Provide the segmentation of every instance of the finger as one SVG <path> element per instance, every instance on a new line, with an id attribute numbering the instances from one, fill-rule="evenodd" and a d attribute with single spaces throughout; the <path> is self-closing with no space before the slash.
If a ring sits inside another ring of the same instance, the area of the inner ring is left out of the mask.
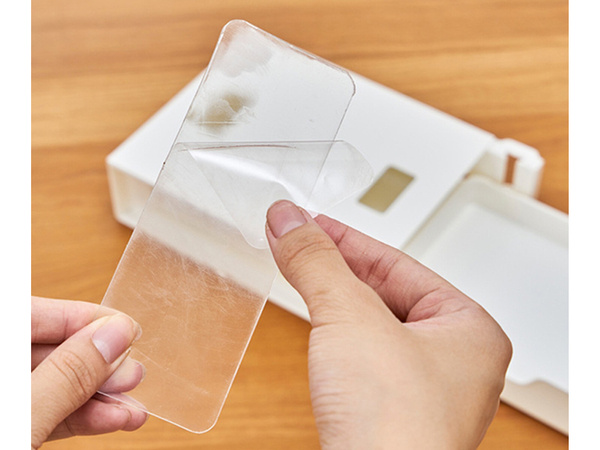
<path id="1" fill-rule="evenodd" d="M 112 393 L 108 395 L 100 393 L 97 393 L 93 398 L 107 404 L 111 404 L 122 408 L 126 408 L 130 410 L 132 414 L 132 419 L 121 431 L 134 431 L 143 425 L 147 419 L 149 415 L 145 406 L 140 402 L 125 394 L 119 393 Z"/>
<path id="2" fill-rule="evenodd" d="M 93 435 L 113 432 L 121 430 L 126 431 L 134 431 L 143 425 L 147 419 L 147 413 L 140 409 L 126 405 L 108 397 L 101 395 L 96 395 L 69 416 L 55 428 L 48 438 L 48 440 L 60 439 L 70 437 L 76 435 Z M 123 396 L 122 399 L 132 403 L 136 403 L 133 399 Z M 143 405 L 138 406 L 143 409 Z"/>
<path id="3" fill-rule="evenodd" d="M 112 394 L 117 393 L 127 392 L 135 388 L 143 379 L 145 375 L 145 368 L 139 361 L 135 360 L 128 356 L 110 377 L 98 390 L 101 392 Z"/>
<path id="4" fill-rule="evenodd" d="M 92 303 L 80 301 L 60 300 L 37 297 L 31 297 L 31 331 L 32 343 L 47 344 L 59 344 L 79 330 L 93 321 L 99 311 L 99 305 Z M 104 308 L 104 312 L 116 313 L 116 311 Z"/>
<path id="5" fill-rule="evenodd" d="M 52 344 L 31 344 L 31 369 L 32 371 L 53 351 L 58 347 L 58 345 Z"/>
<path id="6" fill-rule="evenodd" d="M 305 213 L 292 203 L 287 201 L 282 201 L 274 203 L 267 213 L 267 236 L 275 260 L 282 274 L 300 294 L 307 304 L 313 326 L 346 318 L 364 317 L 368 309 L 377 304 L 384 306 L 373 290 L 356 278 L 333 242 L 325 232 Z"/>
<path id="7" fill-rule="evenodd" d="M 122 313 L 98 319 L 74 334 L 51 353 L 36 367 L 31 376 L 32 428 L 32 442 L 40 445 L 60 422 L 84 404 L 112 374 L 125 358 L 125 352 L 139 334 L 139 325 Z"/>
<path id="8" fill-rule="evenodd" d="M 145 368 L 140 362 L 129 357 L 127 357 L 104 384 L 99 389 L 99 391 L 110 393 L 117 393 L 126 392 L 131 390 L 140 383 L 145 375 Z M 33 344 L 31 358 L 32 371 L 58 347 L 57 345 L 45 344 Z"/>
<path id="9" fill-rule="evenodd" d="M 412 258 L 399 250 L 382 243 L 350 227 L 324 215 L 319 215 L 314 220 L 333 241 L 343 256 L 347 264 L 356 276 L 373 288 L 398 318 L 404 321 L 415 306 L 424 299 L 440 300 L 446 297 L 441 291 L 449 290 L 456 294 L 457 290 L 441 277 Z M 457 298 L 469 300 L 461 295 Z M 435 308 L 428 311 L 434 312 Z"/>
<path id="10" fill-rule="evenodd" d="M 145 368 L 140 362 L 129 357 L 127 357 L 104 384 L 99 389 L 99 391 L 110 393 L 117 393 L 126 392 L 131 390 L 140 383 L 145 375 Z M 58 347 L 57 345 L 45 344 L 32 344 L 31 367 L 32 371 Z"/>

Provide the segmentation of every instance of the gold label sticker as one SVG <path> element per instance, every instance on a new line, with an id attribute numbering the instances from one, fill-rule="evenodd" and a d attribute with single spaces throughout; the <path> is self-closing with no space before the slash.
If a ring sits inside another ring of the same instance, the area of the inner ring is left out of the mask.
<path id="1" fill-rule="evenodd" d="M 393 167 L 388 167 L 367 192 L 360 198 L 359 202 L 379 212 L 385 212 L 389 207 L 411 182 L 415 178 Z"/>

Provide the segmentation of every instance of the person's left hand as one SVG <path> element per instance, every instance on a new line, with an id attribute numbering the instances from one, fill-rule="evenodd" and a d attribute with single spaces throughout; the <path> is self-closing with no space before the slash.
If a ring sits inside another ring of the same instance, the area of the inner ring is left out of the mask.
<path id="1" fill-rule="evenodd" d="M 145 412 L 118 402 L 95 392 L 100 390 L 117 397 L 132 389 L 141 382 L 144 374 L 143 366 L 127 356 L 130 346 L 142 332 L 139 325 L 126 315 L 118 313 L 93 320 L 98 310 L 98 305 L 92 303 L 31 297 L 31 369 L 31 447 L 37 449 L 47 440 L 57 439 L 77 435 L 101 434 L 120 430 L 132 431 L 143 425 L 147 417 Z"/>

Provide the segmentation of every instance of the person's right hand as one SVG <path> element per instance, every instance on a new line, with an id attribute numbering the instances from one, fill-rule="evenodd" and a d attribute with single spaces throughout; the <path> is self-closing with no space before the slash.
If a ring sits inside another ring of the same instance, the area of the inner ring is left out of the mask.
<path id="1" fill-rule="evenodd" d="M 511 343 L 500 327 L 484 309 L 437 275 L 403 253 L 370 238 L 326 216 L 312 217 L 289 202 L 274 203 L 267 215 L 267 236 L 275 259 L 282 273 L 304 299 L 308 307 L 312 325 L 309 349 L 309 379 L 313 409 L 323 449 L 474 449 L 482 439 L 497 410 L 506 372 L 512 353 Z"/>

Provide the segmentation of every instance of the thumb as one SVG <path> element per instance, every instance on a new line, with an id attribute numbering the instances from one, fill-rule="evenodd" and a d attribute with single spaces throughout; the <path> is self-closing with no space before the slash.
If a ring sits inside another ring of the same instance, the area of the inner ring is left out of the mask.
<path id="1" fill-rule="evenodd" d="M 307 304 L 313 326 L 348 319 L 357 319 L 367 312 L 374 302 L 382 303 L 375 292 L 357 278 L 348 266 L 335 244 L 331 239 L 308 214 L 289 201 L 283 200 L 273 204 L 267 212 L 267 223 L 266 234 L 275 260 L 282 274 L 299 293 Z"/>
<path id="2" fill-rule="evenodd" d="M 142 331 L 133 320 L 124 314 L 116 314 L 97 319 L 71 336 L 53 351 L 31 374 L 32 438 L 32 446 L 39 447 L 59 424 L 68 416 L 88 401 L 119 366 L 127 355 L 126 351 Z"/>

